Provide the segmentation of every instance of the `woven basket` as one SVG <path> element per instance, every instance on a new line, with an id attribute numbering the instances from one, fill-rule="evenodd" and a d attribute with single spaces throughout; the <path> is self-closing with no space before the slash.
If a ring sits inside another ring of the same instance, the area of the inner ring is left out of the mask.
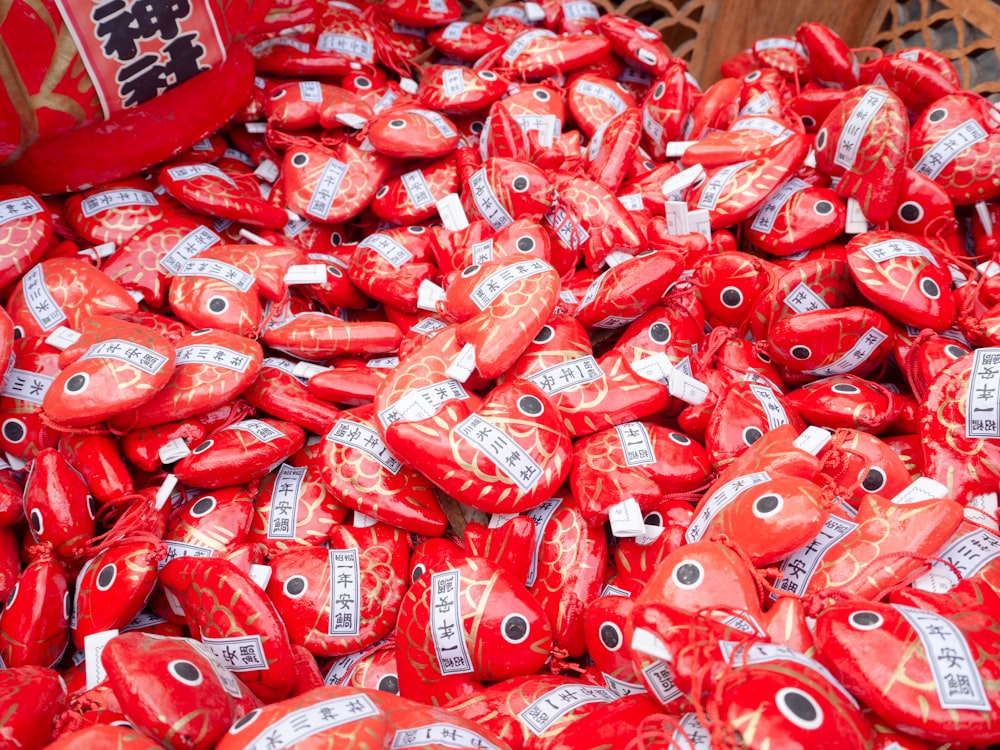
<path id="1" fill-rule="evenodd" d="M 793 34 L 797 26 L 804 21 L 821 21 L 836 30 L 851 47 L 877 47 L 889 51 L 911 46 L 925 46 L 938 50 L 954 62 L 964 87 L 1000 99 L 1000 62 L 997 51 L 1000 40 L 1000 5 L 992 0 L 868 0 L 864 2 L 789 0 L 627 0 L 617 3 L 607 0 L 591 0 L 606 11 L 623 13 L 660 30 L 675 55 L 688 61 L 689 69 L 704 86 L 718 78 L 721 62 L 751 45 L 757 38 Z M 470 0 L 472 4 L 485 11 L 506 1 Z"/>

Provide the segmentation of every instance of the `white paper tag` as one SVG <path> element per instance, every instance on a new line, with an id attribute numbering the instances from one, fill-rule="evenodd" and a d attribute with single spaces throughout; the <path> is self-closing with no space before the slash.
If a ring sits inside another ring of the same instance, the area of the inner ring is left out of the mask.
<path id="1" fill-rule="evenodd" d="M 461 576 L 459 570 L 449 570 L 435 573 L 431 576 L 430 593 L 431 632 L 436 657 L 441 675 L 463 674 L 473 672 L 473 666 L 466 645 L 460 604 L 461 592 Z"/>
<path id="2" fill-rule="evenodd" d="M 691 522 L 685 533 L 685 538 L 688 543 L 693 543 L 701 540 L 711 522 L 720 512 L 740 495 L 751 488 L 770 480 L 770 476 L 765 470 L 747 475 L 740 476 L 725 483 L 713 492 L 704 503 L 701 510 Z"/>
<path id="3" fill-rule="evenodd" d="M 466 90 L 464 82 L 463 69 L 458 67 L 453 67 L 445 70 L 441 73 L 442 88 L 445 96 L 450 98 L 459 97 L 464 94 Z"/>
<path id="4" fill-rule="evenodd" d="M 23 197 L 0 201 L 0 225 L 21 218 L 39 213 L 44 210 L 38 200 L 31 196 L 23 196 Z"/>
<path id="5" fill-rule="evenodd" d="M 269 666 L 264 651 L 261 636 L 257 634 L 228 637 L 214 637 L 202 636 L 201 641 L 220 663 L 233 672 L 268 670 Z"/>
<path id="6" fill-rule="evenodd" d="M 306 209 L 306 213 L 321 221 L 326 219 L 329 214 L 334 201 L 338 194 L 340 186 L 347 172 L 348 168 L 346 164 L 330 157 L 326 163 L 314 189 Z"/>
<path id="7" fill-rule="evenodd" d="M 498 746 L 488 741 L 481 735 L 469 729 L 445 722 L 439 722 L 406 729 L 398 729 L 393 736 L 389 750 L 404 750 L 410 748 L 440 747 L 463 748 L 476 748 L 476 750 L 500 750 Z"/>
<path id="8" fill-rule="evenodd" d="M 22 291 L 25 303 L 36 322 L 44 331 L 48 331 L 67 320 L 67 317 L 55 301 L 45 283 L 41 264 L 35 266 L 22 277 Z"/>
<path id="9" fill-rule="evenodd" d="M 823 309 L 829 309 L 829 307 L 805 282 L 801 282 L 787 294 L 784 300 L 785 305 L 796 313 L 800 313 Z"/>
<path id="10" fill-rule="evenodd" d="M 244 750 L 274 750 L 278 748 L 290 748 L 308 738 L 340 725 L 356 722 L 366 718 L 380 716 L 381 712 L 371 699 L 360 693 L 332 699 L 318 703 L 287 713 L 279 720 L 267 726 L 246 746 Z"/>
<path id="11" fill-rule="evenodd" d="M 645 465 L 655 463 L 656 459 L 647 428 L 640 422 L 634 421 L 615 426 L 622 449 L 626 464 L 629 467 Z M 641 533 L 641 529 L 636 533 Z"/>
<path id="12" fill-rule="evenodd" d="M 300 81 L 298 84 L 299 94 L 302 101 L 314 103 L 322 103 L 322 91 L 321 84 L 317 81 Z"/>
<path id="13" fill-rule="evenodd" d="M 661 186 L 661 192 L 668 199 L 675 194 L 681 193 L 693 184 L 705 174 L 705 168 L 699 164 L 685 169 L 664 181 Z"/>
<path id="14" fill-rule="evenodd" d="M 254 419 L 238 422 L 223 429 L 228 430 L 232 430 L 245 432 L 250 434 L 262 442 L 269 443 L 279 438 L 287 436 L 277 428 L 270 425 L 262 421 Z"/>
<path id="15" fill-rule="evenodd" d="M 91 690 L 97 687 L 106 677 L 106 671 L 101 660 L 101 655 L 107 643 L 119 634 L 119 630 L 113 629 L 93 633 L 85 636 L 84 641 L 86 684 L 87 690 Z"/>
<path id="16" fill-rule="evenodd" d="M 774 101 L 768 92 L 763 92 L 750 100 L 738 111 L 738 119 L 750 115 L 762 115 L 768 112 L 774 106 Z"/>
<path id="17" fill-rule="evenodd" d="M 209 260 L 195 257 L 183 263 L 175 275 L 180 277 L 195 276 L 203 276 L 213 278 L 226 283 L 243 292 L 248 291 L 255 282 L 254 277 L 234 266 L 217 260 Z"/>
<path id="18" fill-rule="evenodd" d="M 648 689 L 655 695 L 658 701 L 664 704 L 668 704 L 683 697 L 682 691 L 675 686 L 673 674 L 668 664 L 658 659 L 642 669 L 640 675 Z M 643 631 L 637 629 L 636 634 Z M 635 645 L 633 640 L 633 649 Z"/>
<path id="19" fill-rule="evenodd" d="M 934 556 L 941 560 L 934 562 L 928 572 L 912 583 L 914 588 L 935 593 L 946 593 L 956 586 L 961 580 L 970 578 L 1000 556 L 1000 537 L 985 529 L 977 529 L 957 537 Z M 956 577 L 949 564 L 959 571 L 961 578 Z"/>
<path id="20" fill-rule="evenodd" d="M 775 588 L 780 591 L 802 596 L 806 590 L 812 577 L 828 550 L 843 538 L 858 528 L 858 524 L 831 514 L 827 519 L 821 532 L 808 544 L 791 553 L 782 564 L 781 569 L 783 576 L 774 583 Z M 773 593 L 769 596 L 775 600 L 779 597 Z"/>
<path id="21" fill-rule="evenodd" d="M 234 180 L 222 170 L 210 164 L 202 164 L 200 165 L 193 165 L 170 168 L 166 170 L 169 177 L 176 181 L 187 181 L 202 176 L 214 177 L 223 181 L 235 188 L 236 184 Z"/>
<path id="22" fill-rule="evenodd" d="M 478 448 L 492 460 L 498 470 L 507 476 L 524 492 L 532 490 L 544 474 L 542 468 L 527 451 L 502 430 L 476 414 L 472 414 L 454 428 L 454 433 Z"/>
<path id="23" fill-rule="evenodd" d="M 975 144 L 986 139 L 988 134 L 981 124 L 970 118 L 950 131 L 936 142 L 933 147 L 923 154 L 911 169 L 933 180 L 937 178 L 944 168 L 966 149 Z"/>
<path id="24" fill-rule="evenodd" d="M 535 384 L 549 396 L 604 378 L 604 374 L 596 360 L 593 356 L 585 356 L 554 365 L 526 378 Z"/>
<path id="25" fill-rule="evenodd" d="M 838 141 L 834 157 L 834 163 L 845 169 L 851 169 L 863 139 L 870 124 L 887 101 L 889 92 L 876 89 L 869 89 L 855 106 L 844 126 Z"/>
<path id="26" fill-rule="evenodd" d="M 604 85 L 583 79 L 576 81 L 574 88 L 579 95 L 598 99 L 611 107 L 614 113 L 618 114 L 627 109 L 627 105 L 623 97 L 619 95 L 616 91 Z M 563 4 L 563 8 L 565 12 L 566 4 Z"/>
<path id="27" fill-rule="evenodd" d="M 282 463 L 276 476 L 270 493 L 267 538 L 276 539 L 292 540 L 296 538 L 299 498 L 307 471 L 306 467 L 295 467 Z"/>
<path id="28" fill-rule="evenodd" d="M 158 457 L 161 463 L 165 465 L 172 464 L 192 454 L 186 443 L 182 438 L 174 438 L 169 441 L 160 448 L 158 452 Z"/>
<path id="29" fill-rule="evenodd" d="M 517 714 L 519 722 L 536 736 L 541 736 L 554 724 L 564 716 L 580 706 L 593 703 L 609 703 L 619 697 L 607 689 L 584 684 L 560 687 L 550 690 Z"/>
<path id="30" fill-rule="evenodd" d="M 887 337 L 885 333 L 873 326 L 868 329 L 863 335 L 859 337 L 854 347 L 833 363 L 829 365 L 811 370 L 806 370 L 806 374 L 825 377 L 847 373 L 855 369 L 868 359 L 871 355 Z"/>
<path id="31" fill-rule="evenodd" d="M 775 221 L 780 211 L 796 193 L 808 187 L 808 183 L 798 178 L 794 177 L 787 180 L 771 193 L 765 202 L 757 211 L 751 229 L 764 233 L 770 233 L 773 229 Z"/>
<path id="32" fill-rule="evenodd" d="M 726 186 L 735 176 L 742 169 L 753 164 L 753 160 L 749 160 L 721 168 L 712 175 L 705 184 L 698 202 L 697 207 L 706 209 L 714 210 Z"/>
<path id="33" fill-rule="evenodd" d="M 824 447 L 829 443 L 832 438 L 832 433 L 824 428 L 813 426 L 808 426 L 793 442 L 793 446 L 812 455 L 817 456 Z"/>
<path id="34" fill-rule="evenodd" d="M 387 235 L 378 233 L 369 235 L 357 245 L 358 249 L 369 248 L 373 250 L 396 269 L 413 260 L 413 254 L 402 245 Z"/>
<path id="35" fill-rule="evenodd" d="M 916 631 L 924 650 L 926 660 L 931 669 L 940 706 L 946 710 L 964 709 L 978 711 L 991 711 L 992 707 L 989 700 L 980 674 L 965 636 L 949 618 L 913 607 L 893 605 Z"/>
<path id="36" fill-rule="evenodd" d="M 474 343 L 468 342 L 462 346 L 459 352 L 445 370 L 445 374 L 449 377 L 463 383 L 467 381 L 476 368 L 476 349 Z"/>
<path id="37" fill-rule="evenodd" d="M 341 445 L 359 450 L 377 462 L 392 475 L 396 475 L 402 469 L 402 464 L 388 449 L 377 432 L 366 425 L 355 422 L 348 419 L 339 419 L 326 436 L 326 440 Z"/>
<path id="38" fill-rule="evenodd" d="M 462 205 L 460 196 L 456 193 L 450 193 L 436 202 L 437 210 L 440 217 L 445 228 L 450 231 L 460 231 L 469 227 L 469 221 L 466 213 Z"/>
<path id="39" fill-rule="evenodd" d="M 614 504 L 608 509 L 608 519 L 614 537 L 635 537 L 645 532 L 645 525 L 640 507 L 634 498 L 628 497 Z"/>
<path id="40" fill-rule="evenodd" d="M 928 477 L 920 477 L 891 499 L 891 503 L 898 505 L 904 505 L 936 499 L 943 499 L 949 497 L 949 492 L 946 486 Z"/>
<path id="41" fill-rule="evenodd" d="M 484 219 L 497 231 L 513 223 L 513 218 L 500 203 L 488 181 L 485 168 L 481 168 L 468 179 L 468 186 L 475 206 Z"/>
<path id="42" fill-rule="evenodd" d="M 316 49 L 321 52 L 337 52 L 351 57 L 355 57 L 365 62 L 372 62 L 374 58 L 374 48 L 371 42 L 353 35 L 330 33 L 320 33 L 316 42 Z"/>
<path id="43" fill-rule="evenodd" d="M 700 722 L 696 713 L 691 712 L 683 715 L 678 722 L 678 726 L 674 731 L 671 739 L 673 744 L 681 750 L 711 750 L 711 736 L 709 732 Z"/>
<path id="44" fill-rule="evenodd" d="M 769 429 L 773 429 L 784 424 L 788 424 L 788 417 L 784 408 L 777 398 L 775 393 L 767 385 L 750 385 L 749 389 L 754 397 L 760 404 L 763 409 L 768 422 Z"/>
<path id="45" fill-rule="evenodd" d="M 397 421 L 419 421 L 434 415 L 443 403 L 452 399 L 469 399 L 468 395 L 460 383 L 452 379 L 447 379 L 410 391 L 398 401 L 379 412 L 379 419 L 384 427 Z"/>
<path id="46" fill-rule="evenodd" d="M 534 524 L 534 537 L 530 563 L 525 585 L 530 588 L 535 584 L 537 577 L 538 561 L 546 527 L 549 521 L 561 504 L 561 500 L 557 498 L 551 498 L 524 512 L 524 516 L 531 519 Z"/>
<path id="47" fill-rule="evenodd" d="M 456 41 L 460 39 L 464 30 L 471 25 L 469 22 L 458 21 L 449 23 L 442 31 L 441 34 L 442 39 L 450 41 Z"/>
<path id="48" fill-rule="evenodd" d="M 421 170 L 417 169 L 402 174 L 400 178 L 404 188 L 412 204 L 417 208 L 422 208 L 435 202 L 429 186 Z"/>
<path id="49" fill-rule="evenodd" d="M 668 390 L 670 395 L 689 404 L 696 405 L 703 403 L 709 394 L 709 387 L 704 383 L 694 378 L 675 367 L 668 378 Z"/>
<path id="50" fill-rule="evenodd" d="M 929 249 L 916 242 L 899 239 L 893 239 L 864 246 L 859 249 L 874 262 L 879 263 L 899 257 L 923 257 L 936 267 L 940 265 Z"/>
<path id="51" fill-rule="evenodd" d="M 81 210 L 85 218 L 90 218 L 103 211 L 122 206 L 157 206 L 158 202 L 154 193 L 145 190 L 120 188 L 96 193 L 82 200 L 81 205 Z M 13 201 L 5 201 L 4 204 L 9 203 L 27 205 L 24 201 L 33 201 L 33 198 L 24 198 Z M 196 168 L 181 167 L 175 169 L 179 171 Z M 187 177 L 176 177 L 173 179 L 190 179 Z M 172 170 L 167 171 L 173 177 Z M 0 209 L 4 209 L 4 205 L 0 205 Z M 37 211 L 31 211 L 28 213 L 37 213 Z"/>
<path id="52" fill-rule="evenodd" d="M 14 368 L 10 368 L 7 373 L 3 386 L 2 395 L 11 398 L 21 400 L 41 406 L 46 394 L 55 378 L 34 372 Z"/>
<path id="53" fill-rule="evenodd" d="M 516 58 L 520 56 L 532 41 L 539 38 L 549 38 L 557 36 L 554 33 L 545 29 L 532 29 L 516 36 L 508 45 L 508 47 L 501 57 L 506 63 L 512 63 Z"/>
<path id="54" fill-rule="evenodd" d="M 205 364 L 230 370 L 236 372 L 242 373 L 246 371 L 253 359 L 250 355 L 241 354 L 229 348 L 213 345 L 194 345 L 182 347 L 176 350 L 175 362 L 178 367 L 190 364 Z"/>
<path id="55" fill-rule="evenodd" d="M 265 590 L 273 574 L 273 570 L 269 565 L 257 564 L 250 564 L 247 575 L 261 590 Z"/>
<path id="56" fill-rule="evenodd" d="M 478 283 L 470 295 L 470 299 L 480 310 L 484 310 L 512 285 L 521 280 L 553 270 L 552 266 L 540 259 L 530 259 L 522 262 L 506 266 L 490 274 Z"/>
<path id="57" fill-rule="evenodd" d="M 97 359 L 111 359 L 125 363 L 149 374 L 157 374 L 169 360 L 166 356 L 146 347 L 119 339 L 111 339 L 93 344 L 79 360 Z"/>
<path id="58" fill-rule="evenodd" d="M 675 236 L 689 234 L 691 230 L 688 225 L 688 213 L 687 203 L 680 201 L 668 201 L 664 203 L 668 234 Z"/>
<path id="59" fill-rule="evenodd" d="M 287 270 L 283 278 L 283 282 L 287 285 L 320 284 L 325 284 L 327 280 L 327 269 L 325 264 L 311 264 L 298 264 L 290 266 Z"/>
<path id="60" fill-rule="evenodd" d="M 329 561 L 331 585 L 328 636 L 357 636 L 360 631 L 360 573 L 357 547 L 343 550 L 329 549 Z"/>
<path id="61" fill-rule="evenodd" d="M 185 263 L 189 260 L 210 247 L 221 242 L 221 237 L 208 227 L 202 226 L 190 231 L 175 244 L 172 249 L 159 259 L 158 263 L 160 267 L 170 274 L 176 274 Z"/>

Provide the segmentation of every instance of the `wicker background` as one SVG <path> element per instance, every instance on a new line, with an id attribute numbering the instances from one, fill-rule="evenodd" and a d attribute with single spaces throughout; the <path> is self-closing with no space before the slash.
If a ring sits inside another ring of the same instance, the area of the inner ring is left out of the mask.
<path id="1" fill-rule="evenodd" d="M 635 18 L 659 30 L 674 54 L 687 60 L 690 70 L 704 86 L 717 79 L 720 63 L 762 37 L 793 34 L 798 24 L 807 21 L 820 21 L 835 29 L 851 47 L 877 46 L 887 51 L 909 46 L 927 46 L 942 52 L 955 63 L 964 86 L 1000 99 L 1000 62 L 996 51 L 1000 41 L 1000 4 L 991 0 L 831 0 L 808 2 L 804 0 L 628 0 L 618 3 L 606 0 L 591 0 L 608 12 L 616 11 Z M 484 10 L 507 1 L 467 0 L 470 6 Z"/>

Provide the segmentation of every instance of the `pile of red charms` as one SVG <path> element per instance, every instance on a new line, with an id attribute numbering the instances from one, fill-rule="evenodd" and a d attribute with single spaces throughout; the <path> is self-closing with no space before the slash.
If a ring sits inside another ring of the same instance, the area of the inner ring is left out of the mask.
<path id="1" fill-rule="evenodd" d="M 259 77 L 253 98 L 230 125 L 148 172 L 51 199 L 14 184 L 0 187 L 3 285 L 0 508 L 0 735 L 3 747 L 142 748 L 428 747 L 551 750 L 590 748 L 923 748 L 1000 742 L 1000 543 L 995 516 L 1000 454 L 1000 272 L 1000 111 L 960 86 L 949 62 L 926 48 L 887 55 L 863 65 L 830 29 L 805 23 L 793 38 L 767 38 L 726 64 L 723 79 L 703 92 L 651 28 L 580 1 L 510 4 L 466 23 L 455 0 L 288 4 L 252 42 Z"/>

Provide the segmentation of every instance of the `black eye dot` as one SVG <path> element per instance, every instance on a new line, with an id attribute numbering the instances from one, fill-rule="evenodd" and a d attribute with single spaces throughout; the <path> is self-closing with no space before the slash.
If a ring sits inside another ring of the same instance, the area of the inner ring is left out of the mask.
<path id="1" fill-rule="evenodd" d="M 820 215 L 827 215 L 833 211 L 833 204 L 829 201 L 820 201 L 816 204 L 815 209 L 816 213 Z"/>
<path id="2" fill-rule="evenodd" d="M 199 454 L 204 452 L 210 448 L 214 444 L 214 440 L 209 440 L 202 443 L 197 446 L 192 450 L 192 454 Z"/>
<path id="3" fill-rule="evenodd" d="M 541 101 L 548 101 L 550 98 L 550 94 L 543 89 L 538 89 L 534 91 L 534 97 Z"/>
<path id="4" fill-rule="evenodd" d="M 743 432 L 743 440 L 747 445 L 751 445 L 764 436 L 763 433 L 759 428 L 753 427 L 748 427 Z"/>
<path id="5" fill-rule="evenodd" d="M 220 313 L 226 310 L 228 306 L 228 302 L 222 297 L 212 297 L 208 303 L 208 308 L 211 312 Z"/>
<path id="6" fill-rule="evenodd" d="M 665 92 L 665 85 L 662 81 L 656 85 L 653 95 L 653 98 L 658 99 L 662 97 Z"/>
<path id="7" fill-rule="evenodd" d="M 402 119 L 395 119 L 389 122 L 389 126 L 393 128 L 400 128 L 405 127 L 406 121 Z"/>
<path id="8" fill-rule="evenodd" d="M 197 667 L 191 662 L 181 660 L 173 663 L 173 672 L 180 678 L 190 682 L 194 682 L 200 679 L 201 674 Z"/>
<path id="9" fill-rule="evenodd" d="M 780 498 L 776 495 L 770 494 L 758 498 L 755 502 L 755 506 L 760 513 L 768 513 L 777 509 L 780 503 Z"/>
<path id="10" fill-rule="evenodd" d="M 284 585 L 285 593 L 291 596 L 299 596 L 306 590 L 306 579 L 302 576 L 293 576 L 286 581 Z"/>
<path id="11" fill-rule="evenodd" d="M 750 82 L 756 81 L 761 75 L 761 71 L 753 71 L 745 77 L 745 81 Z"/>
<path id="12" fill-rule="evenodd" d="M 363 77 L 359 77 L 355 79 L 355 85 L 360 88 L 370 88 L 372 84 L 369 78 Z"/>
<path id="13" fill-rule="evenodd" d="M 113 582 L 116 576 L 116 568 L 114 564 L 107 564 L 99 571 L 97 578 L 97 585 L 103 589 L 107 589 Z"/>
<path id="14" fill-rule="evenodd" d="M 384 197 L 388 193 L 389 189 L 388 185 L 383 185 L 377 192 L 376 197 L 379 198 Z"/>
<path id="15" fill-rule="evenodd" d="M 810 128 L 816 126 L 816 121 L 812 116 L 806 115 L 801 118 L 803 124 L 806 128 Z"/>
<path id="16" fill-rule="evenodd" d="M 292 157 L 291 162 L 293 166 L 300 167 L 304 166 L 308 161 L 308 156 L 303 153 L 297 153 Z"/>
<path id="17" fill-rule="evenodd" d="M 517 249 L 523 252 L 528 252 L 534 249 L 536 244 L 534 239 L 528 236 L 524 236 L 520 238 L 516 242 Z"/>
<path id="18" fill-rule="evenodd" d="M 9 609 L 15 600 L 19 589 L 19 584 L 15 584 L 11 590 L 6 601 L 5 606 L 6 609 Z"/>
<path id="19" fill-rule="evenodd" d="M 947 115 L 947 110 L 943 108 L 938 108 L 931 111 L 928 116 L 929 121 L 934 123 L 939 122 L 944 119 Z"/>
<path id="20" fill-rule="evenodd" d="M 23 327 L 19 326 L 14 326 L 13 331 L 13 339 L 20 339 L 24 337 L 24 331 Z"/>
<path id="21" fill-rule="evenodd" d="M 671 329 L 666 323 L 658 322 L 652 325 L 649 330 L 650 338 L 657 343 L 665 343 L 669 341 L 671 337 Z"/>
<path id="22" fill-rule="evenodd" d="M 670 439 L 677 443 L 681 445 L 687 445 L 691 444 L 691 440 L 688 436 L 681 433 L 674 432 L 670 432 L 669 435 Z"/>
<path id="23" fill-rule="evenodd" d="M 343 275 L 342 271 L 336 266 L 329 265 L 326 270 L 333 276 L 340 279 Z"/>
<path id="24" fill-rule="evenodd" d="M 720 298 L 724 305 L 731 308 L 739 306 L 743 300 L 743 296 L 739 289 L 732 287 L 723 290 Z"/>
<path id="25" fill-rule="evenodd" d="M 335 246 L 339 246 L 343 241 L 342 235 L 338 232 L 332 232 L 330 236 L 330 241 L 331 245 Z"/>
<path id="26" fill-rule="evenodd" d="M 229 731 L 231 733 L 235 733 L 253 721 L 262 710 L 258 708 L 248 713 L 233 723 Z"/>
<path id="27" fill-rule="evenodd" d="M 922 210 L 919 205 L 911 201 L 912 202 L 907 202 L 900 206 L 898 213 L 899 217 L 904 221 L 908 223 L 912 223 L 918 221 L 922 215 Z"/>
<path id="28" fill-rule="evenodd" d="M 953 344 L 945 347 L 945 353 L 949 356 L 953 358 L 957 359 L 963 356 L 967 353 L 965 350 L 958 346 Z"/>
<path id="29" fill-rule="evenodd" d="M 796 359 L 803 360 L 808 359 L 811 355 L 811 351 L 809 348 L 802 346 L 794 346 L 790 351 L 791 356 Z"/>
<path id="30" fill-rule="evenodd" d="M 30 516 L 30 522 L 31 528 L 37 533 L 41 533 L 43 526 L 41 511 L 36 508 L 31 511 Z"/>
<path id="31" fill-rule="evenodd" d="M 528 631 L 528 624 L 526 619 L 519 615 L 507 616 L 504 626 L 504 634 L 509 640 L 516 641 L 522 640 L 526 635 Z"/>
<path id="32" fill-rule="evenodd" d="M 540 343 L 538 344 L 546 343 L 554 337 L 554 330 L 550 325 L 545 325 L 540 330 L 533 340 L 533 343 Z"/>
<path id="33" fill-rule="evenodd" d="M 2 430 L 4 438 L 12 443 L 18 443 L 22 441 L 26 434 L 26 427 L 20 420 L 10 419 L 3 423 Z"/>
<path id="34" fill-rule="evenodd" d="M 867 473 L 862 483 L 862 487 L 867 491 L 874 492 L 882 488 L 886 482 L 886 474 L 880 469 L 873 466 Z"/>
<path id="35" fill-rule="evenodd" d="M 820 130 L 816 138 L 816 149 L 823 149 L 825 145 L 827 138 L 827 132 L 825 128 Z"/>
<path id="36" fill-rule="evenodd" d="M 377 689 L 380 691 L 398 695 L 399 691 L 398 679 L 396 675 L 389 674 L 382 677 L 377 684 Z"/>
<path id="37" fill-rule="evenodd" d="M 692 585 L 698 582 L 702 575 L 699 566 L 693 563 L 683 563 L 675 569 L 674 575 L 677 581 L 684 585 Z"/>
<path id="38" fill-rule="evenodd" d="M 487 80 L 495 80 L 497 76 L 491 71 L 487 70 L 479 71 L 479 76 Z"/>
<path id="39" fill-rule="evenodd" d="M 470 124 L 470 131 L 475 134 L 482 132 L 484 126 L 483 122 L 479 121 L 475 121 Z"/>
<path id="40" fill-rule="evenodd" d="M 469 266 L 462 271 L 461 274 L 462 277 L 468 277 L 474 274 L 479 270 L 480 266 L 478 264 L 474 264 Z"/>
<path id="41" fill-rule="evenodd" d="M 513 180 L 512 185 L 513 188 L 518 191 L 522 191 L 526 190 L 529 184 L 527 177 L 523 176 L 518 176 Z"/>
<path id="42" fill-rule="evenodd" d="M 661 514 L 657 512 L 651 512 L 645 516 L 643 520 L 644 524 L 654 526 L 663 526 L 663 520 Z"/>
<path id="43" fill-rule="evenodd" d="M 216 502 L 214 497 L 207 496 L 198 500 L 192 505 L 191 510 L 192 515 L 198 516 L 202 516 L 214 509 Z"/>
<path id="44" fill-rule="evenodd" d="M 83 389 L 87 383 L 87 379 L 85 375 L 81 374 L 76 374 L 67 381 L 65 388 L 67 392 L 77 392 Z"/>
<path id="45" fill-rule="evenodd" d="M 837 383 L 832 386 L 831 390 L 837 393 L 854 395 L 861 393 L 860 388 L 851 384 L 845 383 Z"/>
<path id="46" fill-rule="evenodd" d="M 757 358 L 766 363 L 770 363 L 772 361 L 770 356 L 766 352 L 758 351 L 756 354 Z"/>
<path id="47" fill-rule="evenodd" d="M 923 278 L 920 283 L 920 288 L 927 297 L 936 298 L 940 295 L 940 288 L 934 280 L 929 278 Z"/>
<path id="48" fill-rule="evenodd" d="M 423 564 L 419 564 L 414 567 L 412 572 L 411 579 L 412 582 L 416 582 L 423 574 L 425 571 L 425 567 Z"/>
<path id="49" fill-rule="evenodd" d="M 878 613 L 870 611 L 857 611 L 859 612 L 852 613 L 849 618 L 852 624 L 863 627 L 870 627 L 879 623 L 882 618 Z"/>
<path id="50" fill-rule="evenodd" d="M 785 693 L 782 699 L 789 712 L 796 716 L 805 722 L 814 722 L 819 716 L 816 705 L 804 694 L 796 691 L 790 691 Z"/>
<path id="51" fill-rule="evenodd" d="M 621 642 L 621 634 L 619 629 L 611 623 L 606 623 L 601 626 L 599 633 L 601 642 L 609 649 L 617 649 Z"/>
<path id="52" fill-rule="evenodd" d="M 88 512 L 91 518 L 95 518 L 97 511 L 97 502 L 93 495 L 88 495 L 87 498 Z"/>
<path id="53" fill-rule="evenodd" d="M 536 416 L 542 413 L 544 407 L 541 401 L 536 396 L 523 396 L 517 400 L 518 409 L 528 416 Z"/>

